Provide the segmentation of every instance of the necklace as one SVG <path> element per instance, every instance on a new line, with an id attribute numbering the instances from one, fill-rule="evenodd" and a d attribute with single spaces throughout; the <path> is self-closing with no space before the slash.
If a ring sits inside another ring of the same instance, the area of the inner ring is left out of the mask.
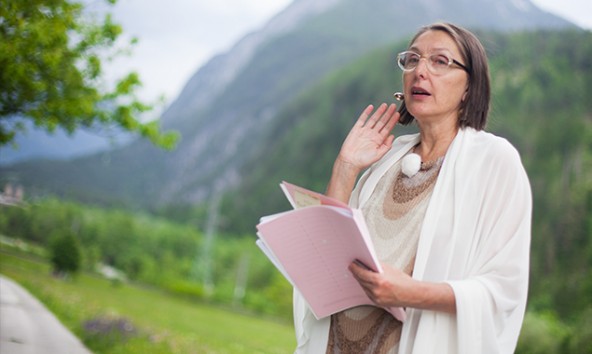
<path id="1" fill-rule="evenodd" d="M 417 172 L 429 169 L 441 160 L 443 157 L 442 155 L 434 160 L 428 161 L 422 161 L 421 156 L 415 152 L 419 144 L 413 148 L 411 153 L 407 154 L 402 160 L 402 171 L 406 176 L 410 178 L 414 176 Z"/>
<path id="2" fill-rule="evenodd" d="M 436 160 L 424 164 L 411 176 L 407 175 L 403 169 L 403 162 L 402 160 L 401 170 L 397 175 L 395 179 L 392 191 L 392 199 L 397 203 L 406 203 L 423 193 L 428 188 L 433 185 L 439 174 L 444 159 L 444 155 Z"/>

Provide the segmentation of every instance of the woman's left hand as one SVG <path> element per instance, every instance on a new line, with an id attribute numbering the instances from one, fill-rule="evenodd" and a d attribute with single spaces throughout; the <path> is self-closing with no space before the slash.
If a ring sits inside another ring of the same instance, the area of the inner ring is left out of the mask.
<path id="1" fill-rule="evenodd" d="M 450 313 L 456 313 L 456 301 L 454 292 L 451 286 L 446 282 L 437 283 L 421 281 L 414 279 L 404 272 L 400 270 L 383 263 L 382 266 L 384 273 L 378 273 L 368 269 L 357 263 L 353 262 L 348 268 L 360 284 L 369 298 L 378 306 L 385 308 L 394 307 L 401 307 L 405 308 L 409 307 L 439 311 Z"/>
<path id="2" fill-rule="evenodd" d="M 381 264 L 385 273 L 378 273 L 367 269 L 353 261 L 349 268 L 368 296 L 376 305 L 383 307 L 405 307 L 409 306 L 409 300 L 417 281 L 413 279 L 408 275 L 402 271 L 385 264 Z"/>

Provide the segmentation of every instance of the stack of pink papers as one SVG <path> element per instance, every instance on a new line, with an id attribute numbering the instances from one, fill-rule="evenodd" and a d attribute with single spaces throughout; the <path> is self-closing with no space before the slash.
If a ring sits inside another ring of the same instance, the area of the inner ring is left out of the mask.
<path id="1" fill-rule="evenodd" d="M 317 319 L 322 318 L 352 307 L 363 305 L 376 305 L 369 299 L 348 269 L 349 264 L 357 260 L 373 271 L 383 272 L 374 250 L 361 210 L 352 208 L 341 202 L 323 195 L 283 181 L 281 187 L 295 210 L 263 217 L 257 226 L 258 236 L 257 244 L 278 269 L 304 297 Z M 388 309 L 398 320 L 405 321 L 405 312 L 400 307 Z"/>

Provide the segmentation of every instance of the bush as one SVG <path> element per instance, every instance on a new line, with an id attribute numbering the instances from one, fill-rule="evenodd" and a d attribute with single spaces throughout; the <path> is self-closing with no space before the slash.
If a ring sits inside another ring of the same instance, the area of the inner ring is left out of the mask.
<path id="1" fill-rule="evenodd" d="M 186 281 L 177 279 L 177 280 L 167 282 L 164 286 L 169 292 L 175 295 L 191 300 L 201 300 L 205 298 L 205 292 L 202 285 L 194 282 Z"/>
<path id="2" fill-rule="evenodd" d="M 72 232 L 59 232 L 53 234 L 51 238 L 50 247 L 51 262 L 53 266 L 54 273 L 62 275 L 73 273 L 75 273 L 81 268 L 81 247 L 77 239 Z"/>
<path id="3" fill-rule="evenodd" d="M 517 347 L 516 354 L 554 354 L 565 353 L 565 348 L 570 335 L 570 329 L 564 324 L 554 315 L 550 313 L 545 313 L 527 312 Z"/>
<path id="4" fill-rule="evenodd" d="M 571 353 L 592 354 L 592 306 L 589 306 L 586 310 L 582 311 L 578 321 L 577 321 L 575 326 L 574 332 L 571 338 L 568 352 Z"/>

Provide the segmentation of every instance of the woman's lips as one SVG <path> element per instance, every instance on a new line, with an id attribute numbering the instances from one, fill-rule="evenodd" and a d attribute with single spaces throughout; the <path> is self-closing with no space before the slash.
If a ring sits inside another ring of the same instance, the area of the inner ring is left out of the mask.
<path id="1" fill-rule="evenodd" d="M 430 96 L 431 94 L 426 90 L 420 87 L 412 87 L 411 92 L 413 96 Z"/>

